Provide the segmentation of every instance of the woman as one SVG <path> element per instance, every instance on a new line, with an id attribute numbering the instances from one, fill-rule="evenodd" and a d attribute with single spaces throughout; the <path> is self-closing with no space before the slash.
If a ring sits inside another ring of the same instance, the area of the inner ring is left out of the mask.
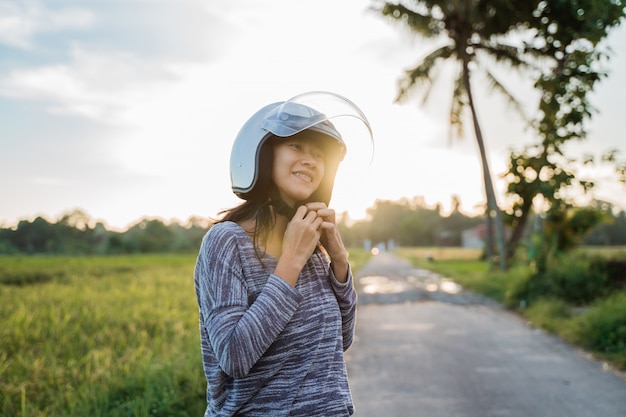
<path id="1" fill-rule="evenodd" d="M 200 319 L 201 345 L 204 369 L 207 380 L 207 416 L 351 416 L 354 410 L 349 389 L 343 353 L 352 343 L 355 324 L 356 298 L 347 253 L 335 223 L 335 211 L 328 207 L 337 168 L 346 151 L 344 139 L 329 118 L 345 116 L 356 117 L 370 130 L 367 120 L 360 110 L 345 98 L 331 93 L 307 93 L 285 102 L 270 104 L 254 114 L 242 128 L 234 143 L 231 156 L 231 178 L 233 191 L 245 201 L 240 205 L 227 211 L 203 239 L 195 270 L 195 282 Z M 336 113 L 323 113 L 317 103 L 325 100 L 342 108 Z"/>

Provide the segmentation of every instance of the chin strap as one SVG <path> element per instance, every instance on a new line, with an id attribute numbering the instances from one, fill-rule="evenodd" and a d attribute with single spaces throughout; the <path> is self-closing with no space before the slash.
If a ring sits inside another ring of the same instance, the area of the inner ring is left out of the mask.
<path id="1" fill-rule="evenodd" d="M 270 200 L 269 204 L 273 206 L 276 212 L 284 216 L 290 221 L 296 213 L 296 208 L 292 207 L 286 203 L 281 199 L 275 200 Z"/>

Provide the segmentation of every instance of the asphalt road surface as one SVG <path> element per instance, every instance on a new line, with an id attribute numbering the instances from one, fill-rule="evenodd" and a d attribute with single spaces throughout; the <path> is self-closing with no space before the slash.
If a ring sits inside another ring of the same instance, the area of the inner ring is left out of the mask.
<path id="1" fill-rule="evenodd" d="M 431 273 L 413 268 L 405 261 L 389 253 L 376 255 L 358 274 L 359 302 L 355 342 L 347 354 L 347 365 L 357 417 L 500 417 L 626 417 L 626 379 L 601 362 L 552 336 L 530 327 L 519 317 L 487 299 L 464 291 L 451 281 Z"/>

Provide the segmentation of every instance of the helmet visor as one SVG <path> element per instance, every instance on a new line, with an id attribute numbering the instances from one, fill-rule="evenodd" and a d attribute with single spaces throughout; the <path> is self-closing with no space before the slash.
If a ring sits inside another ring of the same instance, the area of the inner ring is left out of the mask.
<path id="1" fill-rule="evenodd" d="M 279 137 L 288 137 L 308 129 L 313 129 L 336 139 L 348 154 L 356 156 L 361 162 L 366 161 L 366 165 L 370 163 L 373 156 L 373 138 L 371 126 L 363 112 L 350 100 L 340 95 L 330 92 L 316 91 L 302 94 L 294 97 L 276 107 L 264 117 L 262 124 L 262 128 Z"/>

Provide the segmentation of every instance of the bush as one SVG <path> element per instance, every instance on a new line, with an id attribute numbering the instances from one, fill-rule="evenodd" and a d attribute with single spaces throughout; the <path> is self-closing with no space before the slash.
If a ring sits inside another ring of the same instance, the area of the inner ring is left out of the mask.
<path id="1" fill-rule="evenodd" d="M 616 290 L 626 288 L 626 260 L 608 259 L 597 257 L 592 260 L 590 264 L 591 269 L 603 272 L 607 275 L 607 283 L 612 289 Z"/>
<path id="2" fill-rule="evenodd" d="M 599 297 L 606 296 L 610 291 L 607 273 L 603 268 L 591 267 L 592 263 L 586 259 L 577 259 L 569 257 L 551 263 L 545 272 L 538 272 L 530 275 L 525 279 L 520 280 L 515 283 L 508 295 L 507 304 L 513 305 L 521 303 L 531 304 L 541 298 L 555 298 L 574 305 L 586 305 Z"/>
<path id="3" fill-rule="evenodd" d="M 573 316 L 570 307 L 564 301 L 555 299 L 541 299 L 535 303 L 525 312 L 524 316 L 529 319 L 533 325 L 544 329 L 553 333 L 559 333 L 559 330 L 565 325 L 563 324 Z"/>
<path id="4" fill-rule="evenodd" d="M 589 349 L 603 353 L 614 354 L 626 355 L 626 290 L 612 296 L 604 300 L 596 305 L 580 318 L 578 327 L 574 336 L 577 342 Z M 626 362 L 620 365 L 626 365 Z"/>

